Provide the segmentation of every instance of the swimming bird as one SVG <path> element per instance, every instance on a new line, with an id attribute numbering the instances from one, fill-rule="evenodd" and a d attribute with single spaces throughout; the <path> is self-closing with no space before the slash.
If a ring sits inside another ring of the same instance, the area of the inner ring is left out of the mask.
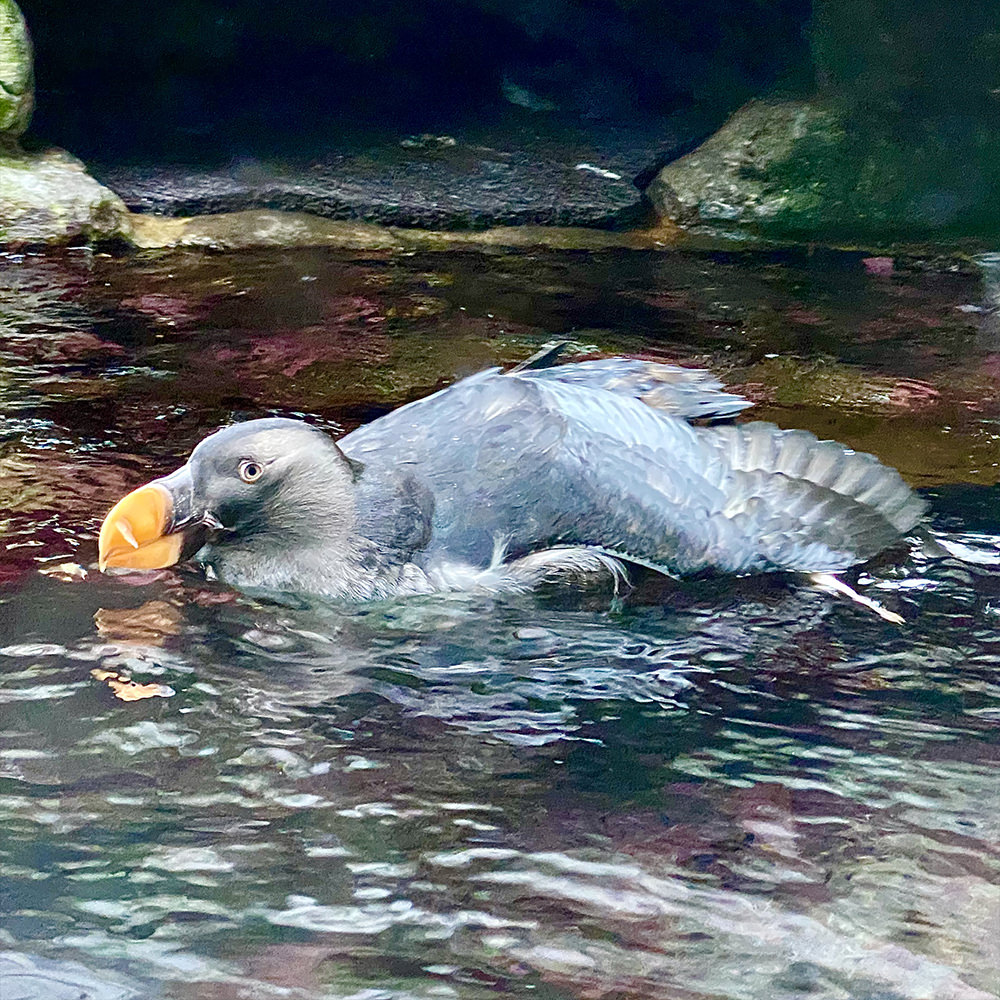
<path id="1" fill-rule="evenodd" d="M 223 581 L 240 589 L 290 592 L 335 599 L 364 600 L 480 588 L 493 591 L 527 590 L 553 578 L 609 572 L 618 579 L 630 563 L 676 577 L 708 572 L 743 575 L 778 571 L 809 574 L 828 589 L 849 590 L 835 575 L 876 555 L 918 524 L 925 507 L 895 470 L 837 443 L 763 422 L 717 424 L 752 405 L 706 372 L 621 357 L 538 369 L 487 370 L 412 402 L 336 440 L 302 420 L 267 418 L 237 423 L 205 437 L 181 468 L 128 494 L 108 514 L 99 533 L 100 568 L 161 568 L 193 556 Z M 899 618 L 850 590 L 850 594 L 891 620 Z"/>

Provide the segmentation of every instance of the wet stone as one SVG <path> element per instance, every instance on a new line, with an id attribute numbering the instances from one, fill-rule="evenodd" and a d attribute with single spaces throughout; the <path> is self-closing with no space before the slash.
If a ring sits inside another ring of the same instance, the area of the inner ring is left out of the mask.
<path id="1" fill-rule="evenodd" d="M 625 228 L 644 220 L 648 208 L 635 181 L 672 155 L 687 139 L 683 129 L 664 127 L 651 131 L 608 130 L 598 135 L 578 133 L 542 137 L 524 132 L 471 137 L 451 136 L 384 137 L 368 147 L 324 155 L 307 162 L 277 164 L 246 160 L 220 167 L 156 166 L 94 166 L 95 175 L 121 196 L 132 211 L 180 216 L 267 209 L 425 229 L 473 229 L 509 225 L 583 226 L 601 228 Z"/>
<path id="2" fill-rule="evenodd" d="M 0 150 L 0 244 L 59 244 L 79 239 L 97 241 L 128 237 L 130 230 L 128 214 L 120 199 L 88 175 L 82 163 L 64 150 L 54 148 L 36 152 L 27 152 L 13 147 Z"/>

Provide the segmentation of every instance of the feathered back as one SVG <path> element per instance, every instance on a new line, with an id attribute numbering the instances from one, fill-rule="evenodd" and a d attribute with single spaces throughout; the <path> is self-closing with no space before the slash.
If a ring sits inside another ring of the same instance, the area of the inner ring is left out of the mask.
<path id="1" fill-rule="evenodd" d="M 748 401 L 727 393 L 707 372 L 677 375 L 678 369 L 614 359 L 504 375 L 487 371 L 398 410 L 350 434 L 339 442 L 347 455 L 384 471 L 412 475 L 434 497 L 433 528 L 428 553 L 443 551 L 476 564 L 487 564 L 500 538 L 514 557 L 556 545 L 585 545 L 677 576 L 707 569 L 738 573 L 778 570 L 834 572 L 866 560 L 914 526 L 924 508 L 895 471 L 835 443 L 761 423 L 729 427 L 695 427 L 649 402 L 672 397 L 673 412 L 690 416 L 742 410 Z"/>

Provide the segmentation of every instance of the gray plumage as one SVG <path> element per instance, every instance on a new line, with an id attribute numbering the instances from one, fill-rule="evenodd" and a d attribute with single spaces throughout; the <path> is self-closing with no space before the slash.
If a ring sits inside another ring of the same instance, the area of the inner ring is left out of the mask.
<path id="1" fill-rule="evenodd" d="M 774 571 L 837 572 L 872 557 L 918 523 L 924 507 L 895 471 L 867 456 L 799 430 L 784 431 L 766 423 L 694 427 L 684 418 L 732 416 L 750 403 L 726 391 L 710 374 L 615 358 L 505 374 L 488 370 L 386 415 L 334 442 L 320 431 L 296 421 L 273 419 L 238 424 L 202 441 L 189 461 L 196 494 L 224 527 L 199 553 L 222 578 L 238 586 L 300 591 L 358 599 L 480 586 L 498 590 L 531 587 L 554 573 L 616 570 L 620 559 L 678 576 L 709 570 L 740 574 Z M 233 473 L 238 462 L 249 457 L 266 468 L 259 482 L 244 485 Z"/>
<path id="2" fill-rule="evenodd" d="M 613 358 L 523 371 L 514 370 L 509 374 L 549 383 L 556 382 L 631 396 L 664 413 L 687 419 L 721 419 L 733 417 L 753 404 L 742 396 L 727 392 L 721 382 L 707 370 L 681 368 L 673 365 L 618 358 Z"/>

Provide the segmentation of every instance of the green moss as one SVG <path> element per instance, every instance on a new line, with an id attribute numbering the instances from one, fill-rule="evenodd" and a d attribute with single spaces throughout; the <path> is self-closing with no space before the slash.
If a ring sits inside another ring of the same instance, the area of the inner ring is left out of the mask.
<path id="1" fill-rule="evenodd" d="M 0 134 L 15 136 L 22 134 L 29 124 L 34 105 L 34 84 L 32 46 L 23 17 L 16 3 L 11 0 L 0 0 Z"/>
<path id="2" fill-rule="evenodd" d="M 770 221 L 768 229 L 786 234 L 820 231 L 832 236 L 881 234 L 896 237 L 913 237 L 932 233 L 975 234 L 988 232 L 1000 225 L 1000 168 L 1000 134 L 982 130 L 968 136 L 962 144 L 950 141 L 947 122 L 932 120 L 917 123 L 905 142 L 891 135 L 890 130 L 873 130 L 872 123 L 845 119 L 843 129 L 828 135 L 813 132 L 798 142 L 788 159 L 773 164 L 766 177 L 766 188 L 787 192 L 786 208 Z"/>

